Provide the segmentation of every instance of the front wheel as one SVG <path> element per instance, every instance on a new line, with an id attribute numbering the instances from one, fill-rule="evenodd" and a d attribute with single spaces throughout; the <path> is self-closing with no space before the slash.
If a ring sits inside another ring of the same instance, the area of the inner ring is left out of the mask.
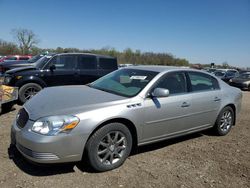
<path id="1" fill-rule="evenodd" d="M 234 118 L 235 118 L 233 109 L 231 107 L 227 106 L 228 107 L 223 108 L 218 117 L 215 124 L 214 129 L 217 134 L 221 136 L 223 136 L 229 133 L 231 129 L 234 122 Z"/>
<path id="2" fill-rule="evenodd" d="M 41 90 L 42 90 L 42 88 L 39 84 L 33 83 L 28 83 L 24 85 L 19 89 L 19 100 L 21 104 L 23 104 L 28 100 L 30 99 L 35 95 Z"/>
<path id="3" fill-rule="evenodd" d="M 124 125 L 120 123 L 110 123 L 99 129 L 91 136 L 87 143 L 86 148 L 87 152 L 87 156 L 91 166 L 94 170 L 102 172 L 102 171 L 106 171 L 114 169 L 122 165 L 131 152 L 132 144 L 132 137 L 130 132 L 128 128 Z"/>

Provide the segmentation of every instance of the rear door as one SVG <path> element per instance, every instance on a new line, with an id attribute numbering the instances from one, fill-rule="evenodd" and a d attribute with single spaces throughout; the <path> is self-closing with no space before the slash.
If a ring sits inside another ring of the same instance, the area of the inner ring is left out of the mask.
<path id="1" fill-rule="evenodd" d="M 77 71 L 76 67 L 77 57 L 76 55 L 68 54 L 64 55 L 61 55 L 53 57 L 47 64 L 43 73 L 42 74 L 43 79 L 49 87 L 50 86 L 69 85 L 73 85 L 77 84 L 77 78 L 76 80 Z M 50 69 L 51 65 L 55 67 L 55 69 Z"/>
<path id="2" fill-rule="evenodd" d="M 99 78 L 98 72 L 97 69 L 97 60 L 96 56 L 88 55 L 78 55 L 77 62 L 77 72 L 78 70 L 77 77 L 77 84 L 87 84 L 92 82 Z"/>
<path id="3" fill-rule="evenodd" d="M 198 129 L 201 128 L 212 126 L 215 122 L 221 103 L 221 92 L 218 81 L 213 77 L 207 74 L 199 72 L 192 71 L 188 71 L 187 73 L 189 80 L 188 78 L 190 89 L 189 96 L 191 103 L 190 102 L 190 107 L 189 118 L 187 119 L 187 123 L 193 125 L 193 127 Z"/>

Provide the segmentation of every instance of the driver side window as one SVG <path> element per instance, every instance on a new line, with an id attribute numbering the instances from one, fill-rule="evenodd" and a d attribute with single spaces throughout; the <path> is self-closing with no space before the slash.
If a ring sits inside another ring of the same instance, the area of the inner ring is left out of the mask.
<path id="1" fill-rule="evenodd" d="M 170 94 L 170 95 L 175 94 L 186 93 L 187 91 L 187 87 L 186 83 L 185 74 L 181 72 L 175 72 L 171 73 L 168 73 L 160 79 L 156 86 L 153 88 L 161 88 L 168 89 Z"/>
<path id="2" fill-rule="evenodd" d="M 70 70 L 75 69 L 76 61 L 76 56 L 72 55 L 62 55 L 60 56 L 56 56 L 52 58 L 46 66 L 46 69 L 49 69 L 50 66 L 55 65 L 56 69 L 59 70 Z"/>

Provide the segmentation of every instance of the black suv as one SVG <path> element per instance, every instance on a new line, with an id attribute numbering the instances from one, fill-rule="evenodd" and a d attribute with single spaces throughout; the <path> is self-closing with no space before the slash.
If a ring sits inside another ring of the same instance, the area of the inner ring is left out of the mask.
<path id="1" fill-rule="evenodd" d="M 118 70 L 117 59 L 109 56 L 98 55 L 94 54 L 84 53 L 65 53 L 61 54 L 58 54 L 54 56 L 47 61 L 42 61 L 38 62 L 35 66 L 30 67 L 18 68 L 10 70 L 5 73 L 4 80 L 4 84 L 6 85 L 19 87 L 19 102 L 22 103 L 26 102 L 28 100 L 43 88 L 46 87 L 64 85 L 83 85 L 92 82 L 101 77 L 117 69 Z"/>

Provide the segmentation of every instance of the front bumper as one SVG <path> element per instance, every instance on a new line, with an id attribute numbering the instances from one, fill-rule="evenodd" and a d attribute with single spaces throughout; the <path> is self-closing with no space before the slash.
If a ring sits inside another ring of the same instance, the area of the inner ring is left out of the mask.
<path id="1" fill-rule="evenodd" d="M 11 144 L 15 145 L 21 154 L 27 159 L 37 163 L 56 163 L 73 162 L 81 160 L 85 144 L 87 140 L 87 136 L 84 136 L 77 133 L 73 134 L 69 133 L 65 133 L 54 136 L 46 136 L 35 133 L 29 130 L 31 126 L 32 126 L 34 122 L 29 120 L 26 124 L 24 128 L 20 129 L 14 121 L 11 131 Z"/>

